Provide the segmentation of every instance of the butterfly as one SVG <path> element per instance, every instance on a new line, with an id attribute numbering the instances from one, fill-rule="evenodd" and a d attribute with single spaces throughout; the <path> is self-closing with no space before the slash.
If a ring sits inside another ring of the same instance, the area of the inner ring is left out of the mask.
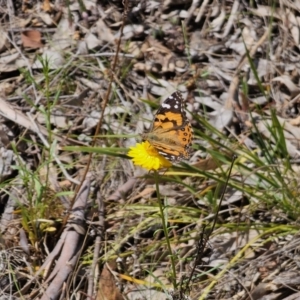
<path id="1" fill-rule="evenodd" d="M 154 117 L 150 132 L 142 134 L 143 140 L 147 141 L 162 155 L 167 159 L 173 162 L 178 162 L 183 159 L 188 159 L 190 156 L 190 147 L 192 142 L 193 134 L 192 128 L 185 112 L 182 94 L 178 91 L 177 91 L 166 98 L 157 111 Z"/>

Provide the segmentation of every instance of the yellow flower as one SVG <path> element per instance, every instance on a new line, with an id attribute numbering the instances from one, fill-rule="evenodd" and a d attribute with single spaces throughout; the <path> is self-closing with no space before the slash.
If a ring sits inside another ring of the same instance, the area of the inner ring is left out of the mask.
<path id="1" fill-rule="evenodd" d="M 148 170 L 157 170 L 161 168 L 167 168 L 172 166 L 171 162 L 159 154 L 157 150 L 147 141 L 137 144 L 133 147 L 131 147 L 128 153 L 128 156 L 132 157 L 133 163 L 142 167 Z"/>

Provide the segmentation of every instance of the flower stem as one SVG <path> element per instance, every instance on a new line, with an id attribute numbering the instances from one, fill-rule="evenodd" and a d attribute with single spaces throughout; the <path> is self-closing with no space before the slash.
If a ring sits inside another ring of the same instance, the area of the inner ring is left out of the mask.
<path id="1" fill-rule="evenodd" d="M 156 187 L 157 197 L 159 207 L 162 223 L 163 231 L 165 236 L 171 262 L 172 272 L 172 277 L 171 279 L 174 290 L 178 289 L 177 288 L 176 275 L 175 262 L 175 258 L 172 252 L 172 250 L 168 233 L 167 222 L 166 218 L 165 217 L 164 210 L 165 208 L 163 203 L 161 200 L 159 190 L 159 183 L 158 185 L 159 179 L 159 175 L 157 171 L 154 171 L 154 175 Z"/>

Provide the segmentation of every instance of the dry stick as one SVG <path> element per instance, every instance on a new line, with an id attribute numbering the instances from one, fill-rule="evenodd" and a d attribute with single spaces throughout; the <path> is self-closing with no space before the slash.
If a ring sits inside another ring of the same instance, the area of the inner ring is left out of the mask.
<path id="1" fill-rule="evenodd" d="M 127 8 L 127 1 L 129 0 L 125 0 L 125 5 L 124 6 L 125 10 L 123 15 L 123 19 L 120 31 L 120 36 L 117 44 L 117 48 L 116 51 L 117 55 L 115 55 L 112 67 L 109 76 L 109 83 L 106 95 L 105 96 L 104 101 L 103 108 L 101 112 L 100 118 L 95 131 L 95 134 L 91 143 L 91 147 L 94 147 L 96 143 L 97 137 L 100 131 L 103 122 L 105 109 L 106 108 L 111 90 L 112 83 L 118 59 L 118 54 L 120 50 L 121 39 L 123 32 L 125 21 L 127 14 L 126 10 Z M 76 188 L 75 195 L 71 202 L 73 203 L 75 199 L 77 191 L 78 192 L 79 191 L 82 184 L 89 170 L 89 169 L 91 162 L 92 157 L 93 153 L 89 153 L 89 156 L 86 167 L 85 172 L 84 172 L 82 181 L 78 187 Z"/>
<path id="2" fill-rule="evenodd" d="M 197 16 L 195 21 L 197 24 L 200 20 L 205 11 L 206 8 L 209 2 L 209 0 L 204 0 L 202 3 L 201 7 L 200 8 Z"/>
<path id="3" fill-rule="evenodd" d="M 103 107 L 95 132 L 93 139 L 91 143 L 91 147 L 94 147 L 96 143 L 97 137 L 100 131 L 103 122 L 105 109 L 106 108 L 111 90 L 112 82 L 118 59 L 118 54 L 120 51 L 121 38 L 123 34 L 123 30 L 125 21 L 126 14 L 124 10 L 123 20 L 120 31 L 120 36 L 117 45 L 116 54 L 114 58 L 113 64 L 109 75 L 109 83 L 106 95 L 105 95 Z M 88 157 L 88 162 L 87 160 L 86 168 L 82 177 L 82 180 L 80 184 L 76 187 L 74 196 L 72 200 L 71 199 L 71 203 L 70 208 L 73 204 L 76 197 L 76 195 L 80 189 L 82 184 L 86 177 L 87 173 L 88 173 L 92 158 L 93 153 L 91 152 Z M 68 219 L 68 215 L 63 222 L 64 225 L 67 221 Z M 126 5 L 124 5 L 125 9 L 127 9 L 127 1 L 129 0 L 125 0 Z"/>
<path id="4" fill-rule="evenodd" d="M 116 54 L 114 58 L 113 64 L 109 76 L 109 83 L 107 92 L 104 101 L 103 107 L 99 121 L 97 125 L 94 137 L 92 141 L 92 145 L 90 146 L 94 147 L 96 142 L 97 136 L 101 128 L 104 116 L 104 112 L 107 105 L 110 93 L 117 64 L 119 55 L 121 42 L 121 38 L 123 34 L 123 31 L 127 15 L 128 5 L 128 0 L 124 0 L 123 2 L 124 8 L 122 24 L 120 30 L 120 34 L 119 39 L 117 45 Z M 93 280 L 89 280 L 88 293 L 88 297 L 92 297 L 93 285 L 94 281 Z M 90 167 L 92 157 L 92 153 L 90 153 L 85 172 L 83 176 L 84 179 Z M 94 253 L 93 262 L 92 267 L 95 268 L 96 267 L 96 263 L 98 259 L 99 251 L 96 253 Z M 91 274 L 94 274 L 94 269 L 91 269 Z M 100 239 L 96 239 L 97 241 L 101 240 L 101 237 L 98 238 Z"/>
<path id="5" fill-rule="evenodd" d="M 104 230 L 105 226 L 104 221 L 105 221 L 104 216 L 104 204 L 103 199 L 100 194 L 100 192 L 99 191 L 97 199 L 98 205 L 98 214 L 99 218 L 98 225 L 98 230 L 100 230 L 100 232 L 97 231 L 97 235 L 95 241 L 93 260 L 91 267 L 90 272 L 88 279 L 88 286 L 87 295 L 91 296 L 93 294 L 94 282 L 94 277 L 96 266 L 97 266 L 98 258 L 100 252 L 101 244 L 104 234 Z"/>
<path id="6" fill-rule="evenodd" d="M 83 237 L 85 233 L 85 213 L 89 196 L 90 186 L 90 181 L 85 179 L 85 183 L 80 191 L 77 195 L 76 200 L 72 209 L 71 216 L 67 225 L 64 231 L 68 233 L 65 236 L 64 245 L 54 268 L 45 283 L 50 283 L 47 289 L 41 298 L 41 300 L 56 299 L 61 292 L 63 285 L 70 274 L 74 269 L 75 265 L 80 257 L 80 249 L 83 244 Z"/>
<path id="7" fill-rule="evenodd" d="M 232 6 L 232 7 L 229 18 L 228 22 L 226 24 L 223 34 L 222 33 L 221 38 L 227 37 L 231 29 L 234 24 L 237 17 L 237 13 L 240 5 L 240 1 L 239 0 L 235 0 Z"/>
<path id="8" fill-rule="evenodd" d="M 107 52 L 101 52 L 103 53 L 87 54 L 83 54 L 79 56 L 82 57 L 106 57 L 117 56 L 131 58 L 135 58 L 135 56 L 131 54 L 123 53 Z"/>
<path id="9" fill-rule="evenodd" d="M 87 295 L 92 295 L 93 293 L 94 287 L 94 283 L 95 271 L 98 261 L 98 257 L 100 252 L 101 242 L 104 235 L 105 224 L 104 223 L 104 204 L 102 196 L 101 198 L 100 188 L 97 194 L 97 199 L 96 201 L 98 205 L 98 212 L 99 220 L 95 223 L 90 223 L 90 225 L 96 226 L 96 234 L 94 251 L 93 259 L 88 276 L 88 282 Z M 107 157 L 105 155 L 101 163 L 102 168 L 102 172 L 100 172 L 99 185 L 100 186 L 105 176 L 105 172 L 104 172 L 106 165 L 107 161 Z M 92 221 L 94 217 L 95 216 L 93 216 Z"/>
<path id="10" fill-rule="evenodd" d="M 132 190 L 133 186 L 136 184 L 137 180 L 137 178 L 130 178 L 121 186 L 119 186 L 117 190 L 111 195 L 109 197 L 107 200 L 112 201 L 118 201 L 118 200 L 123 198 L 123 194 L 124 195 L 130 190 Z"/>
<path id="11" fill-rule="evenodd" d="M 193 14 L 195 11 L 200 1 L 201 0 L 193 0 L 192 4 L 188 11 L 188 15 L 185 21 L 185 23 L 187 26 L 193 16 Z"/>

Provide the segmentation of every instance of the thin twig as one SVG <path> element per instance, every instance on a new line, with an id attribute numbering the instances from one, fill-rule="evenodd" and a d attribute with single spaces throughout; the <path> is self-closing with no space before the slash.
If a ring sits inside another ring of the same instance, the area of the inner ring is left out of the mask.
<path id="1" fill-rule="evenodd" d="M 94 147 L 103 122 L 105 109 L 107 105 L 111 91 L 112 86 L 116 68 L 118 60 L 118 53 L 120 52 L 121 38 L 123 34 L 124 27 L 127 16 L 128 4 L 128 0 L 124 0 L 123 4 L 124 8 L 122 24 L 120 30 L 120 34 L 116 50 L 116 54 L 114 58 L 110 74 L 109 75 L 109 83 L 106 95 L 104 101 L 103 107 L 100 118 L 95 131 L 95 134 L 92 141 L 91 146 Z M 88 298 L 93 296 L 93 285 L 94 281 L 89 279 L 88 293 L 87 291 Z M 92 158 L 92 154 L 90 152 L 89 157 L 83 178 L 85 178 L 90 166 Z M 104 212 L 103 201 L 98 200 L 100 201 L 99 205 L 99 217 L 101 222 L 103 216 L 100 215 Z M 98 235 L 95 248 L 100 249 L 101 236 Z M 97 263 L 93 263 L 91 267 L 91 274 L 94 274 Z M 79 185 L 78 189 L 81 187 Z M 104 230 L 104 228 L 101 229 Z M 98 260 L 93 260 L 96 261 Z"/>
<path id="2" fill-rule="evenodd" d="M 118 55 L 115 55 L 112 66 L 111 71 L 109 75 L 109 83 L 108 87 L 107 92 L 104 99 L 103 108 L 101 111 L 101 114 L 95 132 L 95 134 L 91 143 L 91 147 L 95 146 L 97 139 L 97 135 L 98 137 L 103 122 L 105 109 L 107 105 L 111 91 L 112 84 L 118 60 Z M 127 14 L 128 4 L 128 0 L 124 0 L 124 8 L 123 19 L 122 24 L 120 30 L 120 34 L 119 39 L 117 44 L 116 53 L 120 53 L 121 38 L 123 34 L 123 31 Z M 82 181 L 81 183 L 77 188 L 75 192 L 74 198 L 73 198 L 71 203 L 73 203 L 75 199 L 76 195 L 76 193 L 80 190 L 82 183 L 84 180 L 89 170 L 92 158 L 93 153 L 90 153 L 88 159 L 85 171 L 83 175 Z"/>
<path id="3" fill-rule="evenodd" d="M 108 52 L 102 52 L 104 53 L 87 54 L 80 55 L 80 57 L 108 57 L 115 56 L 115 57 L 117 56 L 130 58 L 134 58 L 135 56 L 131 54 L 124 53 Z"/>

